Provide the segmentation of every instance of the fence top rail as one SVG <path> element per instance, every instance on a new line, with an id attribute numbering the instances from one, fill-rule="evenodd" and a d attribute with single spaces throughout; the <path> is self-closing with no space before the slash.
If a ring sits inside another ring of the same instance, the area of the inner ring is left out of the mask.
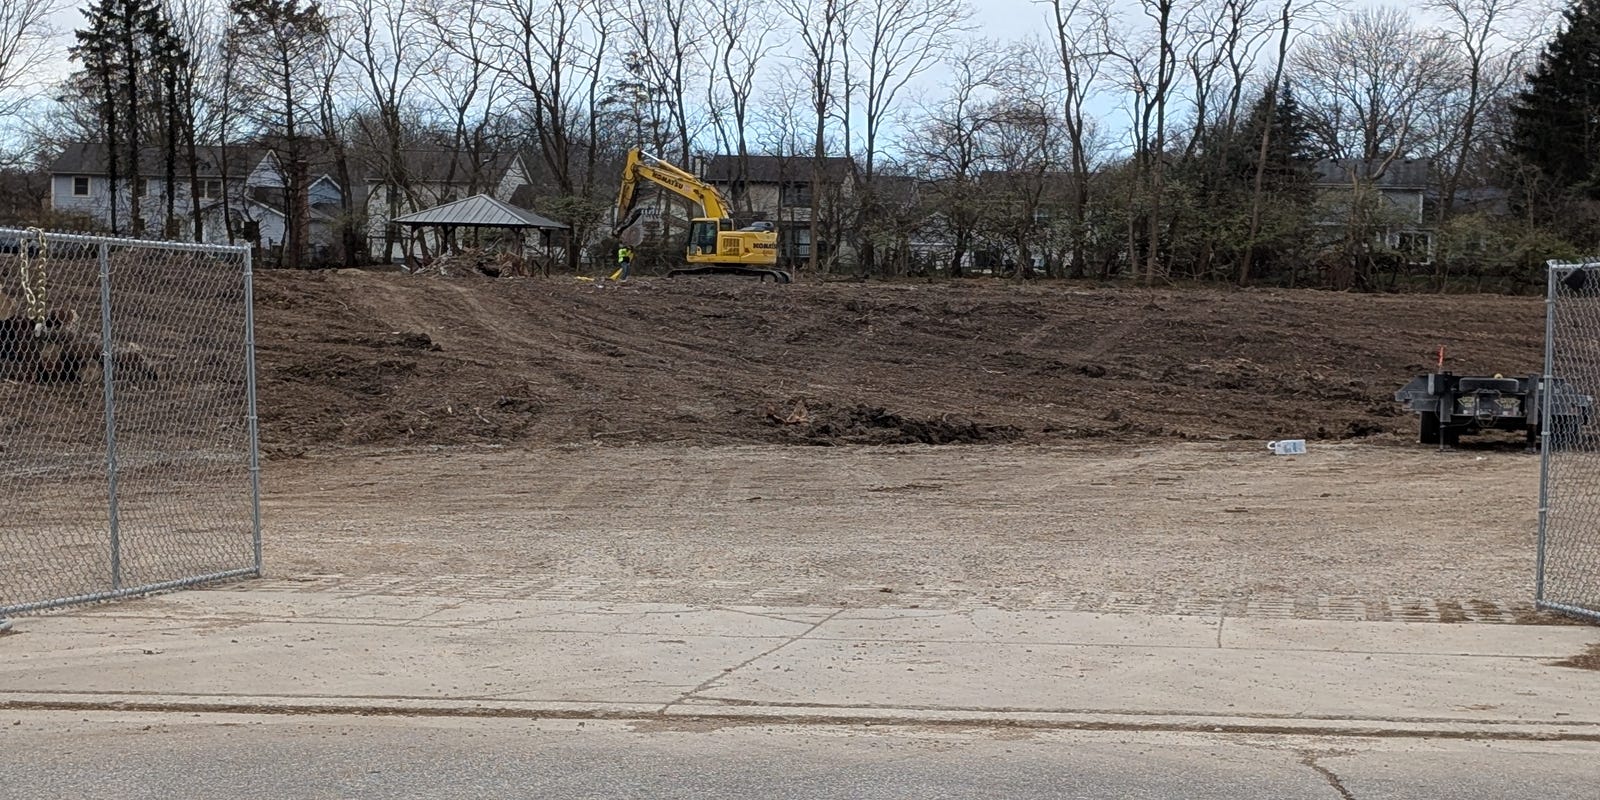
<path id="1" fill-rule="evenodd" d="M 97 245 L 102 243 L 115 246 L 193 252 L 245 254 L 251 250 L 250 245 L 233 245 L 133 238 L 129 237 L 55 232 L 5 227 L 0 227 L 0 236 L 22 238 L 41 233 L 46 242 L 56 242 Z"/>
<path id="2" fill-rule="evenodd" d="M 1586 258 L 1579 261 L 1563 261 L 1552 259 L 1546 262 L 1547 269 L 1552 270 L 1591 269 L 1600 268 L 1600 258 Z"/>

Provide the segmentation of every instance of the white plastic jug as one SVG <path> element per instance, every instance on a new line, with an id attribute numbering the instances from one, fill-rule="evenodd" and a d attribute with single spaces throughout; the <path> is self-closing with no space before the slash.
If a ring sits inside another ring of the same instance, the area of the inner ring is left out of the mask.
<path id="1" fill-rule="evenodd" d="M 1306 441 L 1302 439 L 1288 440 L 1272 441 L 1267 444 L 1268 449 L 1273 453 L 1277 455 L 1301 455 L 1306 453 Z"/>

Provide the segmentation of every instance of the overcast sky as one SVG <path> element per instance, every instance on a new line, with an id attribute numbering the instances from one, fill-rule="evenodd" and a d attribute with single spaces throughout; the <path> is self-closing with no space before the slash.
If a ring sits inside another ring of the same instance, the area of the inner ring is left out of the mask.
<path id="1" fill-rule="evenodd" d="M 999 39 L 1021 39 L 1035 32 L 1043 36 L 1050 32 L 1051 23 L 1047 22 L 1048 7 L 1029 0 L 972 0 L 975 16 L 986 36 Z"/>

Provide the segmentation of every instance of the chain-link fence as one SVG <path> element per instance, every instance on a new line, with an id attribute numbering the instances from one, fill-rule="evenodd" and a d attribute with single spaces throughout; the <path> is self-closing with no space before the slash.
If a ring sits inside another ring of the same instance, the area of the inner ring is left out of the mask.
<path id="1" fill-rule="evenodd" d="M 250 253 L 247 248 L 132 240 L 0 229 L 0 616 L 260 573 L 261 564 Z"/>
<path id="2" fill-rule="evenodd" d="M 1600 397 L 1600 263 L 1550 263 L 1546 331 L 1546 364 L 1541 388 L 1540 424 L 1542 456 L 1536 597 L 1539 607 L 1600 619 L 1600 436 L 1595 428 L 1596 397 Z"/>

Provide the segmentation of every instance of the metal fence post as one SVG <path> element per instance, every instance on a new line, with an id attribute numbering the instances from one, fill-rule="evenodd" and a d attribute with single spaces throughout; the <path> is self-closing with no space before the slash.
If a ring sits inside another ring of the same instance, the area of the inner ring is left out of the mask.
<path id="1" fill-rule="evenodd" d="M 262 575 L 263 569 L 261 515 L 260 455 L 257 398 L 256 353 L 255 331 L 253 307 L 253 264 L 251 251 L 245 250 L 243 254 L 243 270 L 247 412 L 248 439 L 252 501 L 252 541 L 254 570 L 258 577 Z"/>
<path id="2" fill-rule="evenodd" d="M 1546 548 L 1549 511 L 1550 446 L 1554 440 L 1551 429 L 1553 398 L 1553 363 L 1557 292 L 1555 263 L 1551 262 L 1547 267 L 1547 285 L 1544 366 L 1540 391 L 1540 419 L 1539 426 L 1540 472 L 1537 525 L 1535 603 L 1541 603 L 1545 600 Z"/>
<path id="3" fill-rule="evenodd" d="M 114 383 L 115 361 L 113 354 L 113 337 L 111 304 L 112 296 L 109 261 L 109 243 L 99 242 L 98 249 L 102 336 L 102 378 L 105 408 L 106 454 L 111 570 L 111 587 L 113 591 L 122 589 L 122 560 L 118 495 L 118 455 L 116 441 L 116 413 Z"/>

